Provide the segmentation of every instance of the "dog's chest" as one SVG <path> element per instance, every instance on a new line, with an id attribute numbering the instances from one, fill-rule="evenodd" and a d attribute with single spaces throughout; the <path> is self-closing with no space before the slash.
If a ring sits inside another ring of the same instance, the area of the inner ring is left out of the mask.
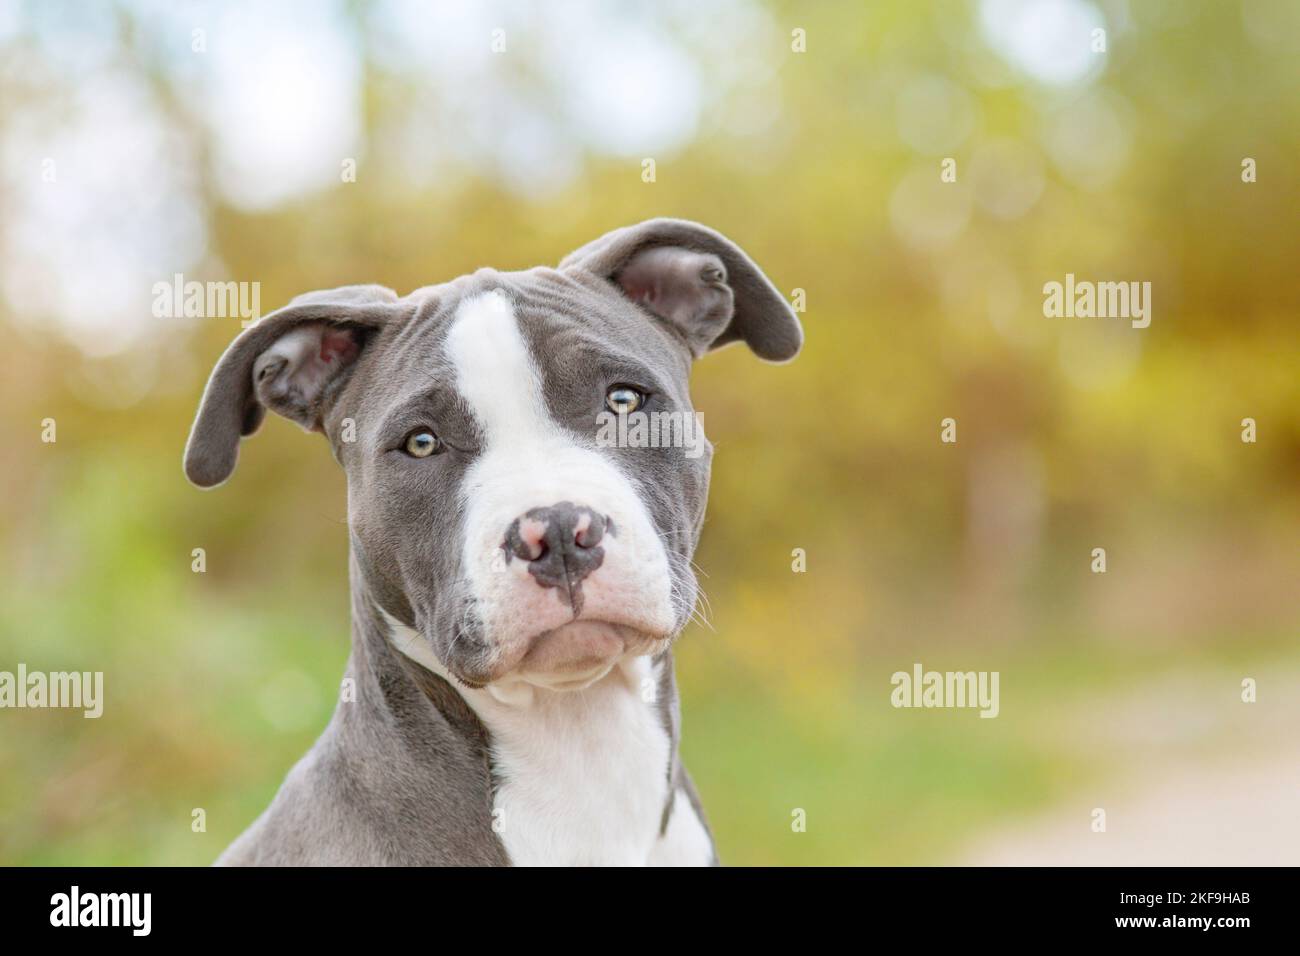
<path id="1" fill-rule="evenodd" d="M 528 688 L 523 696 L 532 698 L 526 703 L 481 703 L 479 709 L 491 736 L 496 790 L 492 824 L 515 865 L 643 865 L 652 862 L 669 793 L 670 739 L 657 713 L 617 672 L 580 693 L 558 693 Z"/>
<path id="2" fill-rule="evenodd" d="M 666 829 L 661 835 L 670 789 L 671 740 L 656 703 L 643 699 L 642 688 L 659 686 L 649 658 L 639 657 L 623 663 L 595 684 L 577 692 L 548 691 L 522 683 L 495 691 L 461 689 L 461 694 L 482 721 L 490 736 L 495 789 L 492 825 L 514 865 L 709 865 L 715 858 L 711 838 L 685 793 L 676 793 Z M 403 653 L 437 673 L 446 673 L 416 633 L 392 621 L 394 645 Z"/>

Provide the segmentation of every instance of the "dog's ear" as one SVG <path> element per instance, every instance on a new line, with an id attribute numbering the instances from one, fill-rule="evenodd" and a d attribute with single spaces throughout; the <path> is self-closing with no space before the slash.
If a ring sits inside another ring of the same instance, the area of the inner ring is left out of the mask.
<path id="1" fill-rule="evenodd" d="M 734 341 L 744 341 L 760 358 L 781 363 L 796 356 L 804 336 L 793 310 L 759 268 L 738 246 L 712 229 L 690 221 L 660 218 L 612 231 L 566 256 L 559 268 L 585 270 L 615 282 L 628 297 L 679 330 L 695 357 Z"/>
<path id="2" fill-rule="evenodd" d="M 367 343 L 381 327 L 407 311 L 393 291 L 379 286 L 352 286 L 300 295 L 283 308 L 260 319 L 236 338 L 215 366 L 204 393 L 185 451 L 184 470 L 190 481 L 201 487 L 212 487 L 227 480 L 236 466 L 240 439 L 257 431 L 269 408 L 311 430 L 320 430 L 325 411 L 338 393 Z"/>

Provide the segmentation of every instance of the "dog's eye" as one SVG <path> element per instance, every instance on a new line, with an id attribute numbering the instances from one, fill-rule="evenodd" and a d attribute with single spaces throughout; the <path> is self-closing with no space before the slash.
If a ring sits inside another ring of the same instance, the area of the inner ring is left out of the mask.
<path id="1" fill-rule="evenodd" d="M 426 458 L 441 450 L 441 441 L 430 430 L 421 428 L 410 433 L 405 440 L 404 447 L 406 454 L 416 458 Z"/>
<path id="2" fill-rule="evenodd" d="M 628 385 L 615 385 L 608 390 L 606 396 L 606 405 L 613 412 L 620 415 L 628 414 L 636 411 L 644 404 L 645 396 L 642 392 Z"/>

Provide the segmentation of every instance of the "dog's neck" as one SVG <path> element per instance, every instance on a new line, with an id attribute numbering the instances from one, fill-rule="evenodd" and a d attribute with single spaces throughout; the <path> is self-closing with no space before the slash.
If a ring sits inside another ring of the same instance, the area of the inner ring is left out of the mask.
<path id="1" fill-rule="evenodd" d="M 452 733 L 471 753 L 480 752 L 485 764 L 489 738 L 485 727 L 451 681 L 398 652 L 392 642 L 392 630 L 380 605 L 364 584 L 354 564 L 352 571 L 351 652 L 336 718 L 358 746 L 375 746 L 392 732 L 407 740 L 432 740 L 431 730 Z"/>
<path id="2" fill-rule="evenodd" d="M 356 681 L 358 712 L 373 727 L 395 727 L 402 735 L 427 736 L 429 721 L 442 721 L 475 748 L 481 748 L 490 777 L 492 827 L 512 861 L 518 864 L 646 864 L 662 840 L 671 810 L 677 766 L 676 694 L 671 654 L 624 659 L 585 689 L 560 691 L 509 679 L 478 690 L 458 682 L 443 666 L 424 637 L 383 611 L 354 573 L 352 674 Z M 417 691 L 433 708 L 414 698 Z"/>

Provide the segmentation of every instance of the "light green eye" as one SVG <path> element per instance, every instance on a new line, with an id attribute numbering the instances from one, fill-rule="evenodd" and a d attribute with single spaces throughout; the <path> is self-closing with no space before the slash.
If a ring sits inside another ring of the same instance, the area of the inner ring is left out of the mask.
<path id="1" fill-rule="evenodd" d="M 620 415 L 632 413 L 639 409 L 645 401 L 645 395 L 635 388 L 625 385 L 615 385 L 609 389 L 606 395 L 606 405 L 613 412 Z"/>
<path id="2" fill-rule="evenodd" d="M 437 452 L 441 446 L 440 440 L 430 431 L 426 429 L 418 429 L 406 437 L 404 448 L 405 452 L 412 457 L 419 458 L 426 458 Z"/>

